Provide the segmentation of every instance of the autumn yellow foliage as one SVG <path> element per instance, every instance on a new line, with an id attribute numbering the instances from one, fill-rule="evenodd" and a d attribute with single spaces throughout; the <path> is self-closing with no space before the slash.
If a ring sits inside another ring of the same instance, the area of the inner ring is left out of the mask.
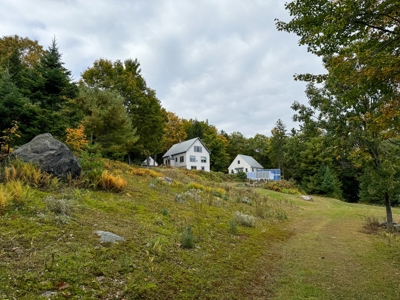
<path id="1" fill-rule="evenodd" d="M 67 145 L 73 152 L 78 153 L 84 150 L 88 142 L 87 138 L 84 132 L 85 129 L 82 123 L 76 129 L 72 128 L 67 128 L 66 131 L 67 134 L 65 143 L 67 144 Z"/>
<path id="2" fill-rule="evenodd" d="M 163 177 L 163 174 L 160 173 L 153 170 L 141 168 L 131 168 L 127 173 L 131 175 L 142 176 L 148 176 L 156 178 L 159 177 Z"/>

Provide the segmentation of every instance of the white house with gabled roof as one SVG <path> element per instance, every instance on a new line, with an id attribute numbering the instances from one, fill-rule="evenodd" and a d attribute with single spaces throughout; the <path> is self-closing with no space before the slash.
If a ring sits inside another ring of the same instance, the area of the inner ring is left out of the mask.
<path id="1" fill-rule="evenodd" d="M 246 172 L 244 173 L 251 172 L 255 172 L 258 170 L 262 170 L 263 168 L 253 157 L 245 155 L 239 154 L 238 154 L 234 160 L 233 160 L 228 169 L 228 173 L 232 174 L 240 172 Z"/>
<path id="2" fill-rule="evenodd" d="M 163 156 L 163 161 L 164 165 L 168 165 L 176 167 L 185 168 L 191 170 L 202 170 L 208 172 L 210 171 L 210 152 L 208 148 L 204 145 L 199 137 L 193 139 L 176 144 L 171 147 Z"/>

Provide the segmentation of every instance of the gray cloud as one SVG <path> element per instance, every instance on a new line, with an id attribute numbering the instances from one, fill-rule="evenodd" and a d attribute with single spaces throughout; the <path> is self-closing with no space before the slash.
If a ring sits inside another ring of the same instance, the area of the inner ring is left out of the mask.
<path id="1" fill-rule="evenodd" d="M 182 117 L 208 121 L 219 129 L 228 132 L 239 131 L 249 137 L 259 133 L 269 135 L 278 118 L 282 119 L 289 129 L 296 125 L 291 122 L 292 113 L 290 106 L 294 100 L 306 102 L 304 94 L 305 84 L 293 81 L 293 74 L 306 72 L 321 73 L 323 70 L 319 59 L 306 52 L 305 47 L 297 47 L 297 36 L 276 31 L 274 18 L 289 20 L 282 1 L 232 0 L 203 0 L 193 1 L 177 0 L 133 1 L 125 0 L 59 1 L 43 0 L 34 2 L 26 0 L 2 0 L 0 31 L 4 35 L 17 35 L 37 40 L 46 47 L 55 35 L 66 66 L 76 78 L 98 58 L 117 59 L 137 58 L 141 63 L 142 73 L 150 87 L 155 90 L 164 107 Z"/>

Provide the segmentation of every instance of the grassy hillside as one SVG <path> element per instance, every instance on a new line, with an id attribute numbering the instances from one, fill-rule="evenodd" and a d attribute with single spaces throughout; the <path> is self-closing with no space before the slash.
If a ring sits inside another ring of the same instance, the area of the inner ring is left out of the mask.
<path id="1" fill-rule="evenodd" d="M 33 176 L 13 176 L 10 168 L 1 171 L 0 204 L 0 299 L 262 299 L 398 299 L 400 288 L 397 235 L 363 227 L 367 216 L 384 216 L 384 208 L 346 203 L 332 199 L 315 197 L 313 203 L 300 200 L 298 195 L 290 195 L 257 188 L 249 188 L 232 180 L 228 175 L 171 169 L 143 169 L 106 161 L 107 172 L 102 184 L 94 188 L 83 178 L 63 183 L 44 174 Z M 94 232 L 98 230 L 109 231 L 125 238 L 122 243 L 102 243 Z M 394 209 L 394 217 L 398 220 L 400 210 Z M 165 181 L 165 177 L 172 178 L 172 183 Z M 119 188 L 113 189 L 113 184 L 119 184 Z"/>
<path id="2" fill-rule="evenodd" d="M 277 259 L 268 254 L 268 248 L 276 242 L 289 238 L 290 233 L 281 226 L 286 220 L 286 209 L 291 205 L 284 201 L 275 201 L 245 188 L 235 188 L 235 183 L 227 182 L 227 175 L 168 169 L 149 170 L 131 167 L 119 163 L 107 162 L 106 167 L 113 173 L 125 179 L 128 184 L 121 192 L 115 193 L 92 189 L 79 188 L 82 182 L 71 180 L 66 184 L 46 177 L 35 184 L 41 188 L 27 187 L 25 177 L 10 179 L 2 187 L 1 192 L 9 199 L 1 210 L 0 223 L 0 299 L 40 299 L 42 295 L 57 299 L 66 297 L 78 299 L 245 299 L 259 286 L 260 276 L 267 276 Z M 94 234 L 95 230 L 109 231 L 125 238 L 125 242 L 113 243 L 100 243 L 99 237 Z M 14 183 L 19 183 L 20 190 L 16 196 Z M 164 176 L 174 180 L 171 184 L 163 180 Z M 261 292 L 268 296 L 268 287 Z"/>

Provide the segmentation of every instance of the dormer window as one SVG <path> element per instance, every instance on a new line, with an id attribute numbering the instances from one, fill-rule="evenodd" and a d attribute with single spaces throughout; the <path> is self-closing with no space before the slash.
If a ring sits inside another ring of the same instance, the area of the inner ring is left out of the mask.
<path id="1" fill-rule="evenodd" d="M 238 160 L 238 164 L 240 164 L 240 160 Z"/>

